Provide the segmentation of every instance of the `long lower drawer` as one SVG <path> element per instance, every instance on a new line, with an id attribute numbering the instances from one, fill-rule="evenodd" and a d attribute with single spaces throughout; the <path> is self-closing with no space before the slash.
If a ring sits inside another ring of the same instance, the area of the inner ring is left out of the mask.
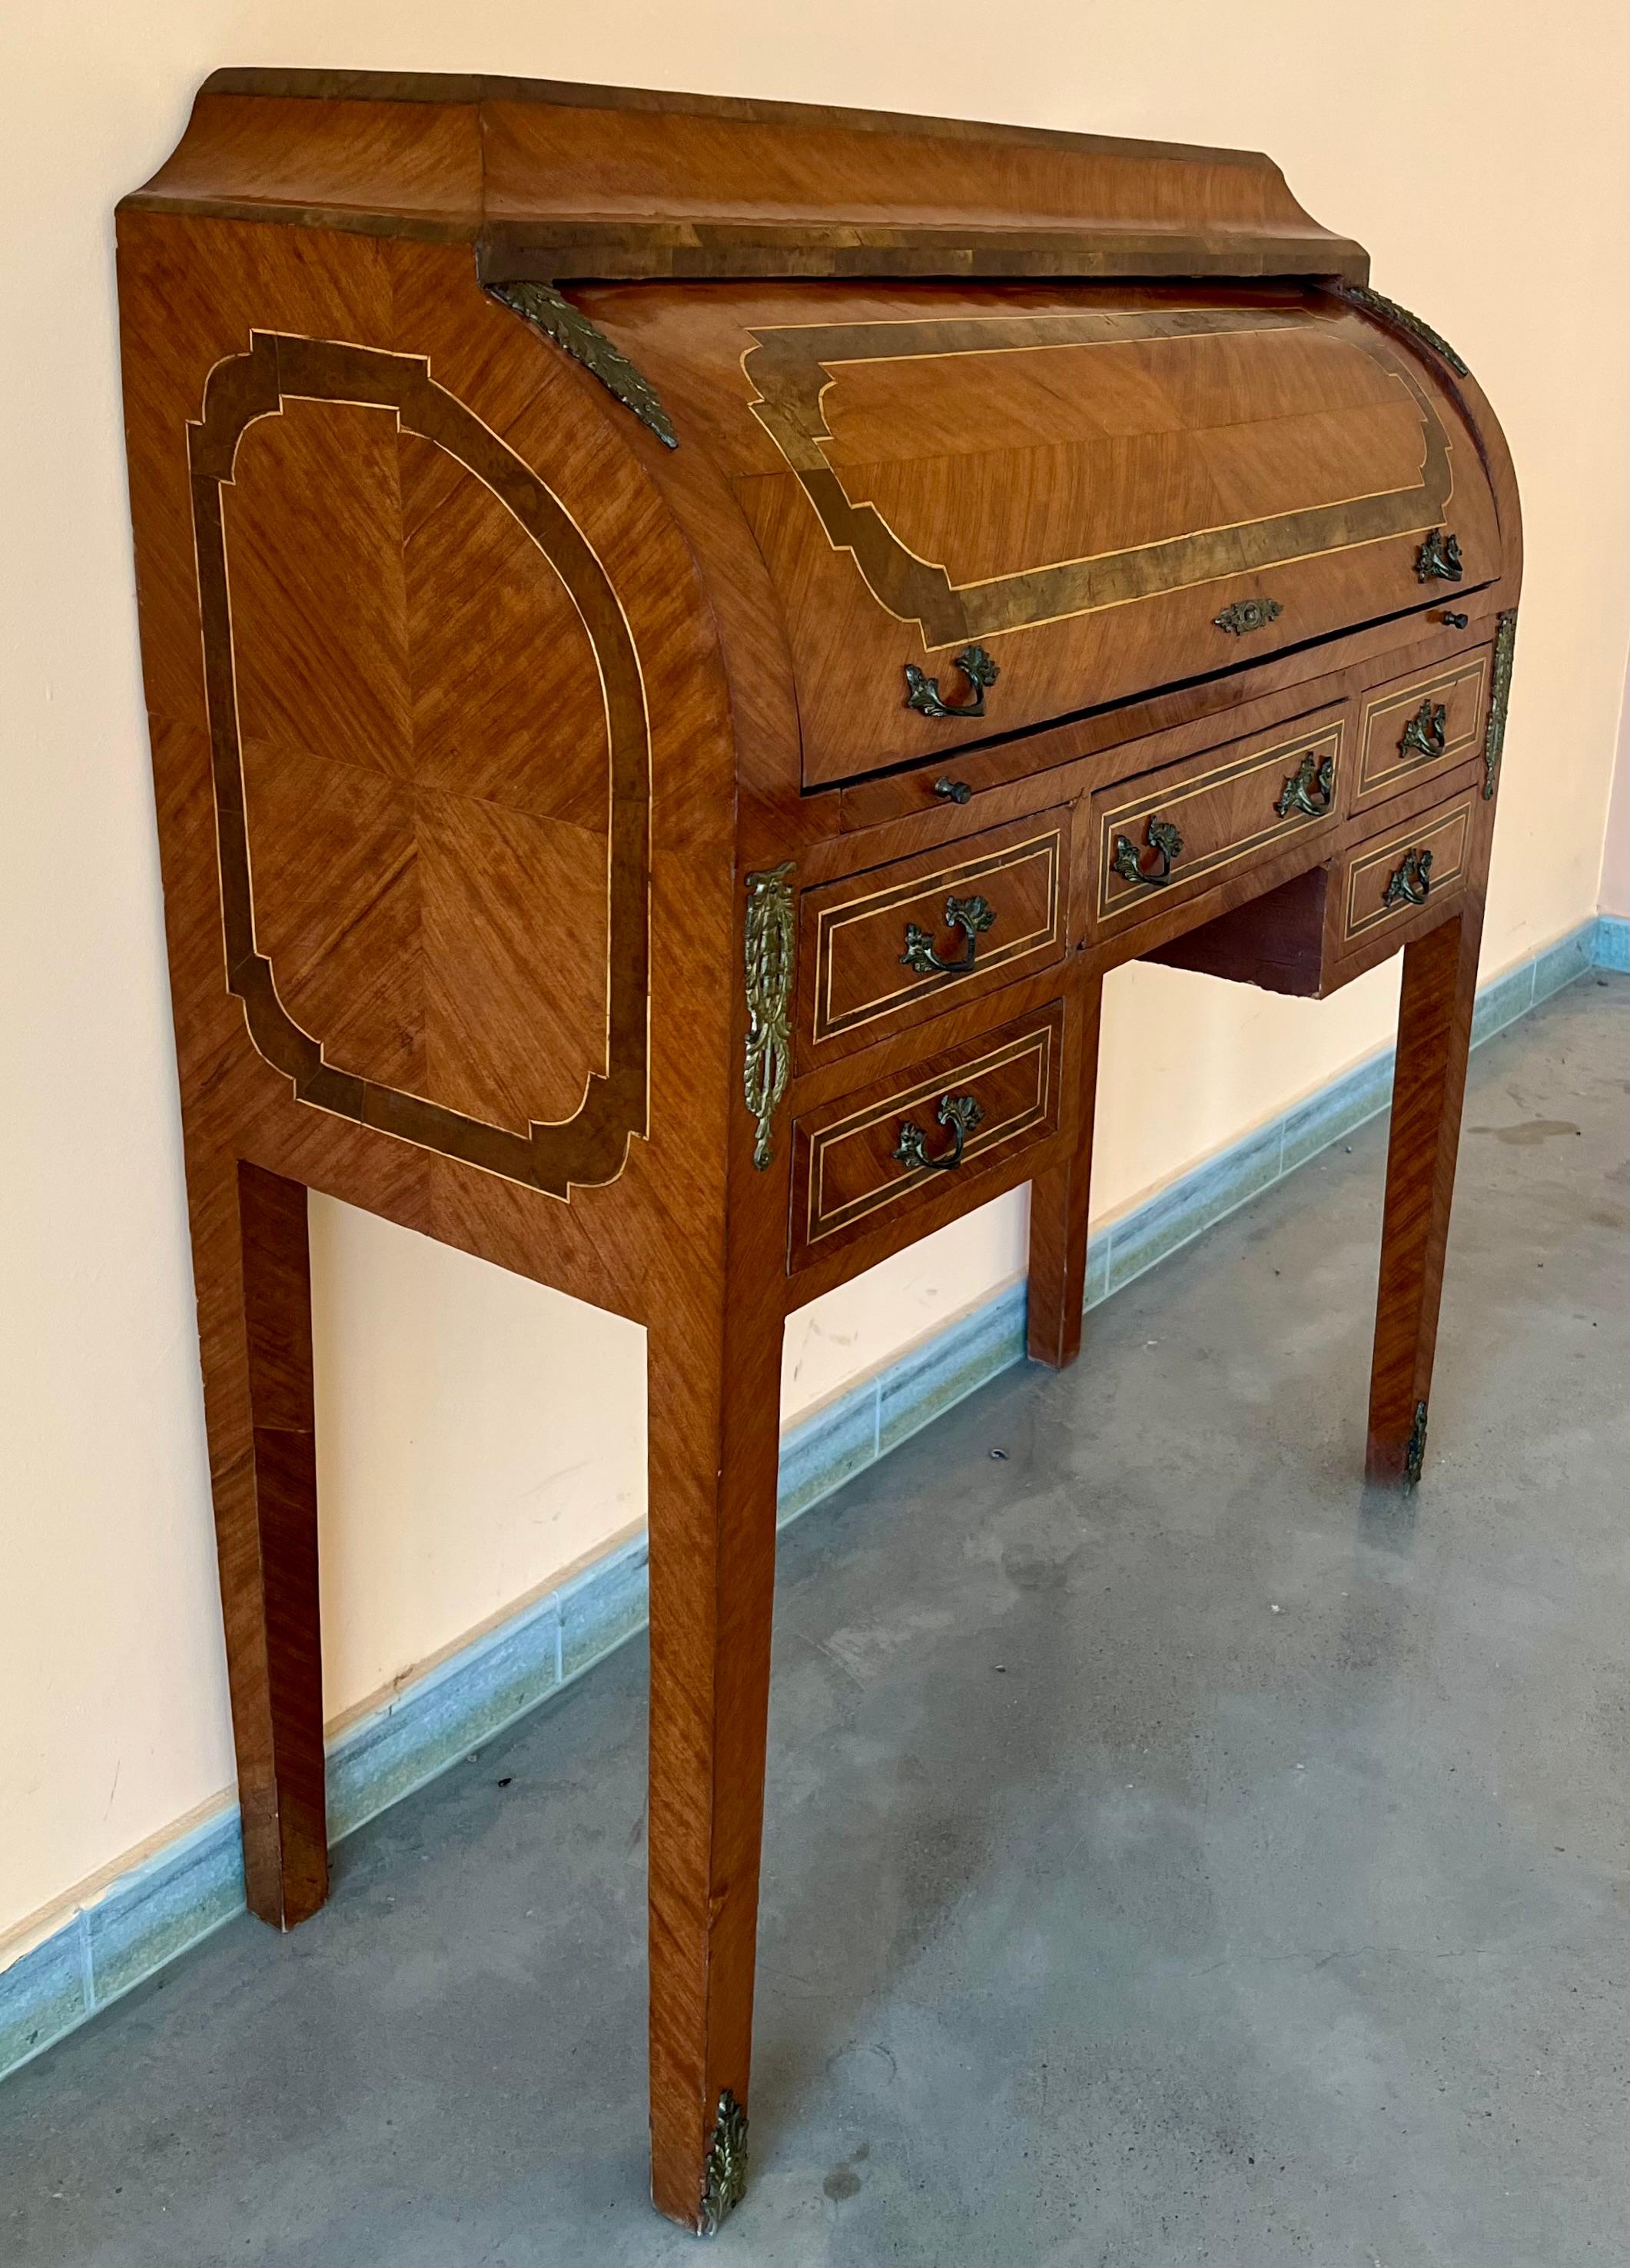
<path id="1" fill-rule="evenodd" d="M 1057 1132 L 1062 1086 L 1063 1006 L 1055 1002 L 889 1079 L 813 1111 L 793 1123 L 790 1264 L 794 1270 L 915 1209 L 930 1210 L 948 1188 L 990 1176 Z"/>

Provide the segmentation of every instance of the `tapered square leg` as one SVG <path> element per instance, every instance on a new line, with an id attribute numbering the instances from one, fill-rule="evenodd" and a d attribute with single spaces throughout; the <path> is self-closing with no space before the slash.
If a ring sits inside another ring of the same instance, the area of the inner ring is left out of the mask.
<path id="1" fill-rule="evenodd" d="M 311 1307 L 306 1189 L 250 1164 L 226 1160 L 193 1181 L 195 1262 L 220 1580 L 240 1800 L 247 1896 L 250 1910 L 272 1925 L 289 1929 L 323 1904 L 328 1889 Z"/>
<path id="2" fill-rule="evenodd" d="M 1079 1353 L 1082 1334 L 1092 1151 L 1102 995 L 1102 978 L 1095 978 L 1081 987 L 1074 1059 L 1078 1083 L 1074 1101 L 1077 1138 L 1072 1155 L 1063 1164 L 1036 1176 L 1032 1184 L 1029 1233 L 1027 1344 L 1029 1359 L 1058 1368 L 1070 1364 Z"/>
<path id="3" fill-rule="evenodd" d="M 1475 995 L 1481 922 L 1481 904 L 1474 904 L 1405 948 L 1390 1138 L 1369 1412 L 1367 1471 L 1374 1482 L 1413 1486 L 1420 1476 Z"/>
<path id="4" fill-rule="evenodd" d="M 656 2206 L 687 2228 L 710 2234 L 740 2198 L 744 2181 L 776 1531 L 781 1311 L 760 1284 L 760 1301 L 702 1285 L 682 1312 L 649 1324 L 651 1688 L 649 1868 L 652 2184 Z"/>

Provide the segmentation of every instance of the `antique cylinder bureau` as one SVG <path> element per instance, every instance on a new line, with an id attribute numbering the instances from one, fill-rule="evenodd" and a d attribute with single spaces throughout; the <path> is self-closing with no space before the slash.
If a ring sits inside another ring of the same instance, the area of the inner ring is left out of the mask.
<path id="1" fill-rule="evenodd" d="M 1454 349 L 1368 284 L 1364 251 L 1311 222 L 1265 157 L 985 125 L 535 82 L 237 70 L 207 82 L 177 151 L 118 216 L 123 371 L 144 674 L 161 843 L 205 1398 L 250 1906 L 289 1928 L 327 1894 L 306 1190 L 314 1189 L 639 1322 L 648 1333 L 650 1533 L 649 1969 L 653 2191 L 664 2213 L 711 2231 L 743 2190 L 772 1589 L 782 1322 L 789 1311 L 1009 1188 L 1030 1184 L 1029 1351 L 1061 1366 L 1080 1346 L 1101 983 L 1140 956 L 1314 997 L 1405 954 L 1368 1437 L 1371 1477 L 1407 1487 L 1420 1476 L 1521 568 L 1518 497 L 1499 426 Z"/>

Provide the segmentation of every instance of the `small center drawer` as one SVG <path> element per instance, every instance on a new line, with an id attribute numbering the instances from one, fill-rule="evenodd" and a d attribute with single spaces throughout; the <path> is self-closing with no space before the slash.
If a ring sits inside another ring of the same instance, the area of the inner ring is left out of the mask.
<path id="1" fill-rule="evenodd" d="M 1097 874 L 1096 917 L 1100 933 L 1110 933 L 1156 916 L 1169 906 L 1221 883 L 1248 860 L 1270 857 L 1275 842 L 1328 831 L 1339 813 L 1345 718 L 1338 707 L 1300 720 L 1266 740 L 1213 751 L 1132 782 L 1102 791 L 1091 801 Z"/>
<path id="2" fill-rule="evenodd" d="M 800 907 L 800 1032 L 807 1060 L 822 1060 L 873 1042 L 955 999 L 959 1004 L 1061 960 L 1066 946 L 1068 811 L 1052 810 L 898 862 L 804 891 Z"/>
<path id="3" fill-rule="evenodd" d="M 1374 933 L 1401 928 L 1428 902 L 1436 909 L 1457 895 L 1470 866 L 1480 798 L 1477 788 L 1469 788 L 1446 805 L 1350 849 L 1337 863 L 1333 883 L 1334 949 L 1339 953 L 1355 950 Z"/>
<path id="4" fill-rule="evenodd" d="M 1360 732 L 1360 756 L 1353 809 L 1362 809 L 1456 768 L 1479 748 L 1486 718 L 1489 652 L 1487 648 L 1376 689 L 1364 701 Z"/>
<path id="5" fill-rule="evenodd" d="M 1058 1126 L 1063 1009 L 1055 1002 L 895 1077 L 812 1112 L 793 1125 L 790 1267 L 795 1270 L 911 1206 L 922 1206 L 1011 1160 L 1053 1134 Z"/>

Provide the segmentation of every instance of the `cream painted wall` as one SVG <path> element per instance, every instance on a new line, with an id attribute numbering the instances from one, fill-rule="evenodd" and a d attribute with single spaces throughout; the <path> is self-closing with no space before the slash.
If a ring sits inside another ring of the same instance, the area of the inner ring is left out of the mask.
<path id="1" fill-rule="evenodd" d="M 1507 423 L 1528 507 L 1529 568 L 1485 960 L 1490 973 L 1586 917 L 1595 907 L 1626 645 L 1626 28 L 1619 0 L 1369 0 L 1362 11 L 1266 0 L 1244 11 L 1203 0 L 1012 0 L 999 19 L 966 0 L 837 0 L 798 12 L 737 0 L 631 0 L 594 11 L 506 0 L 145 0 L 141 9 L 10 10 L 0 30 L 7 350 L 0 358 L 5 875 L 0 971 L 5 1002 L 4 1407 L 5 1545 L 0 1612 L 0 1928 L 18 1949 L 94 1877 L 230 1787 L 232 1762 L 214 1585 L 148 776 L 136 656 L 114 357 L 111 209 L 174 144 L 197 80 L 220 63 L 486 70 L 900 107 L 1268 149 L 1312 213 L 1369 246 L 1380 286 L 1427 313 L 1467 355 Z M 628 1327 L 336 1206 L 314 1207 L 329 1707 L 341 1716 L 641 1516 L 642 1339 Z M 1318 1008 L 1145 967 L 1114 978 L 1107 997 L 1097 1211 L 1116 1211 L 1383 1042 L 1396 995 L 1396 967 Z M 793 1320 L 786 1406 L 802 1410 L 1020 1269 L 1023 1197 L 1006 1200 Z"/>
<path id="2" fill-rule="evenodd" d="M 1624 694 L 1621 703 L 1617 745 L 1606 825 L 1599 898 L 1600 910 L 1621 919 L 1630 917 L 1630 669 L 1627 666 Z"/>

